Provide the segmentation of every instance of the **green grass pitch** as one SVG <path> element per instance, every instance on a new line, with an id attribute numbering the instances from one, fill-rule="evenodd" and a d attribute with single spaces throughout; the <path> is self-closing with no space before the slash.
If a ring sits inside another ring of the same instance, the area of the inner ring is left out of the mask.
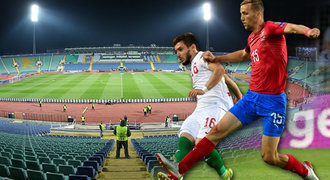
<path id="1" fill-rule="evenodd" d="M 78 74 L 44 74 L 35 76 L 11 83 L 0 86 L 0 97 L 21 98 L 44 98 L 67 99 L 118 99 L 122 98 L 127 99 L 158 98 L 171 98 L 188 97 L 189 92 L 192 88 L 190 73 L 122 73 L 80 73 Z M 244 95 L 248 87 L 248 85 L 239 83 L 239 85 Z"/>
<path id="2" fill-rule="evenodd" d="M 301 180 L 302 178 L 296 174 L 280 168 L 269 165 L 264 162 L 261 157 L 261 153 L 260 149 L 246 150 L 240 149 L 238 153 L 233 148 L 223 155 L 224 162 L 226 167 L 232 168 L 234 172 L 234 178 L 232 179 L 239 180 Z M 315 171 L 319 178 L 320 179 L 329 179 L 330 173 L 330 165 L 329 161 L 330 157 L 329 149 L 280 149 L 279 151 L 282 153 L 290 154 L 297 158 L 300 162 L 305 161 L 311 161 Z M 210 168 L 205 162 L 201 161 L 194 166 L 191 170 L 186 173 L 184 179 L 188 180 L 201 179 L 205 180 L 208 179 L 220 179 L 214 169 Z"/>

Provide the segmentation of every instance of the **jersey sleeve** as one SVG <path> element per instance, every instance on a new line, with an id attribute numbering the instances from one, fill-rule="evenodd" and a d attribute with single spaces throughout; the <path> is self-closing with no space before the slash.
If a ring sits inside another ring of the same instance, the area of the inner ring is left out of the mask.
<path id="1" fill-rule="evenodd" d="M 207 61 L 206 63 L 202 57 L 201 57 L 199 61 L 201 62 L 199 62 L 201 66 L 207 69 L 209 69 Z"/>
<path id="2" fill-rule="evenodd" d="M 270 35 L 273 34 L 284 34 L 284 30 L 288 23 L 284 22 L 277 22 L 267 21 L 266 25 L 265 27 L 268 32 Z"/>

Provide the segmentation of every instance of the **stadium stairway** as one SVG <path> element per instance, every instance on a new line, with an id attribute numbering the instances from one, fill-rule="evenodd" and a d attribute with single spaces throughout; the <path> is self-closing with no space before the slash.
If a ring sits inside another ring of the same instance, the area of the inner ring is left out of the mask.
<path id="1" fill-rule="evenodd" d="M 130 157 L 130 159 L 128 159 L 124 158 L 124 148 L 121 149 L 121 158 L 117 159 L 115 158 L 116 154 L 116 147 L 117 149 L 116 142 L 110 153 L 107 157 L 103 168 L 102 173 L 99 174 L 97 178 L 98 180 L 113 179 L 133 179 L 137 180 L 141 179 L 145 180 L 148 179 L 152 180 L 151 176 L 148 172 L 143 162 L 139 157 L 133 147 L 131 143 L 130 138 L 129 140 L 128 149 Z"/>
<path id="2" fill-rule="evenodd" d="M 17 67 L 15 67 L 17 72 L 18 72 L 19 75 L 20 73 L 19 68 Z M 16 62 L 14 58 L 12 58 L 14 64 L 16 64 Z"/>
<path id="3" fill-rule="evenodd" d="M 93 64 L 93 60 L 94 56 L 92 56 L 89 68 L 88 70 L 91 71 L 92 69 Z"/>
<path id="4" fill-rule="evenodd" d="M 158 54 L 157 55 L 156 57 L 158 62 L 160 63 L 160 61 L 161 63 L 160 58 Z"/>
<path id="5" fill-rule="evenodd" d="M 83 56 L 83 63 L 85 63 L 86 57 L 87 56 Z"/>

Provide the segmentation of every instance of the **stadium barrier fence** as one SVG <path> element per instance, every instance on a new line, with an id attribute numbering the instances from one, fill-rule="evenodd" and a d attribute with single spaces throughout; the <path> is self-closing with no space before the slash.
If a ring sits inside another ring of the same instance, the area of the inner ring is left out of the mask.
<path id="1" fill-rule="evenodd" d="M 159 98 L 139 99 L 48 99 L 28 98 L 0 98 L 0 101 L 13 102 L 32 102 L 37 103 L 41 100 L 44 103 L 96 103 L 107 104 L 126 103 L 151 103 L 180 102 L 189 102 L 196 101 L 196 99 L 188 97 L 184 97 L 186 98 Z"/>

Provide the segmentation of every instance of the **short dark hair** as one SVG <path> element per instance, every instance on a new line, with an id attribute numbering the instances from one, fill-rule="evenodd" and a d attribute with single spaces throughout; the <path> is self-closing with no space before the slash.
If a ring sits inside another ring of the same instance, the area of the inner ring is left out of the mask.
<path id="1" fill-rule="evenodd" d="M 243 6 L 241 5 L 250 4 L 251 2 L 251 7 L 254 11 L 258 11 L 262 12 L 262 16 L 264 12 L 264 6 L 262 0 L 243 0 L 240 5 Z"/>
<path id="2" fill-rule="evenodd" d="M 183 41 L 184 44 L 188 47 L 189 47 L 193 44 L 195 44 L 198 51 L 199 47 L 199 45 L 197 40 L 194 34 L 190 32 L 188 32 L 180 35 L 179 35 L 173 39 L 173 46 L 174 46 L 178 43 L 182 41 Z"/>

